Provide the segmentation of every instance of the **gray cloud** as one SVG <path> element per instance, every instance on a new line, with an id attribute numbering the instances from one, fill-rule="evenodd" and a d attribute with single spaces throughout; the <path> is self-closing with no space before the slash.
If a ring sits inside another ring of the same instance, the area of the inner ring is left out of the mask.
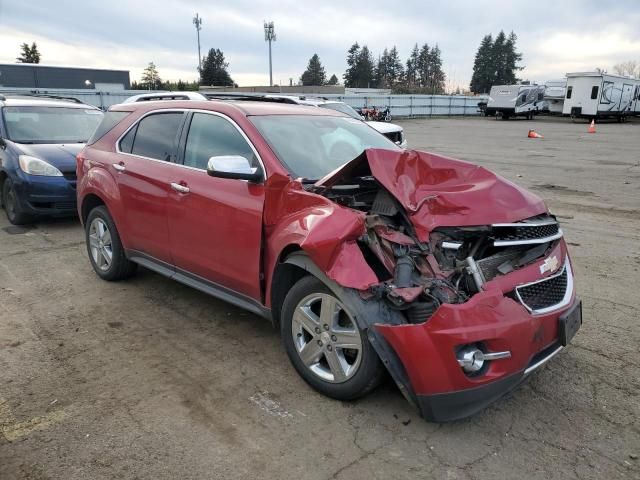
<path id="1" fill-rule="evenodd" d="M 344 71 L 346 51 L 354 41 L 368 45 L 375 54 L 396 44 L 405 59 L 414 43 L 438 43 L 443 53 L 445 71 L 453 84 L 468 84 L 475 52 L 482 36 L 502 29 L 517 32 L 524 65 L 523 77 L 539 81 L 559 76 L 567 71 L 609 67 L 620 61 L 640 58 L 640 9 L 636 0 L 625 0 L 614 3 L 586 0 L 524 2 L 497 0 L 473 3 L 459 0 L 444 2 L 408 0 L 403 2 L 346 0 L 328 2 L 245 0 L 226 2 L 195 0 L 169 2 L 113 0 L 106 2 L 32 0 L 28 2 L 0 1 L 0 62 L 14 62 L 20 42 L 39 40 L 45 63 L 83 64 L 130 69 L 135 80 L 148 61 L 155 61 L 162 75 L 168 78 L 194 79 L 197 60 L 194 29 L 191 20 L 196 11 L 204 18 L 202 37 L 203 52 L 212 47 L 222 49 L 230 63 L 231 75 L 242 83 L 265 83 L 267 72 L 267 51 L 262 32 L 262 20 L 275 21 L 278 39 L 274 46 L 274 79 L 286 83 L 291 76 L 296 81 L 313 52 L 320 55 L 328 74 L 336 73 L 340 78 Z"/>

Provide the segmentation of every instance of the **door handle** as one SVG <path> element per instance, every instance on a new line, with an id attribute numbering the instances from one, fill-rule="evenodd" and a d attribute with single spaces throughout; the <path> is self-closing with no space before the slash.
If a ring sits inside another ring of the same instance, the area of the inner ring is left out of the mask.
<path id="1" fill-rule="evenodd" d="M 169 185 L 171 185 L 171 188 L 180 193 L 181 193 L 185 194 L 190 192 L 190 191 L 189 187 L 177 183 L 173 183 L 173 182 Z"/>
<path id="2" fill-rule="evenodd" d="M 112 164 L 113 168 L 119 172 L 123 172 L 127 169 L 126 168 L 123 163 L 116 163 Z"/>

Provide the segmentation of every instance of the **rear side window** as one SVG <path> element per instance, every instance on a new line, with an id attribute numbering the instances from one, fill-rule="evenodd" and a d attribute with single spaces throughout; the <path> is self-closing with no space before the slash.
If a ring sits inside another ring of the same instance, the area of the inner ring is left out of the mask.
<path id="1" fill-rule="evenodd" d="M 112 129 L 123 119 L 130 114 L 130 112 L 122 111 L 109 111 L 104 114 L 101 122 L 96 129 L 93 134 L 89 139 L 87 143 L 90 145 L 96 142 Z"/>
<path id="2" fill-rule="evenodd" d="M 240 132 L 228 120 L 215 115 L 198 113 L 194 113 L 189 129 L 185 150 L 184 165 L 200 169 L 206 169 L 210 156 L 237 155 L 248 159 L 253 167 L 257 167 L 259 164 L 250 146 Z"/>
<path id="3" fill-rule="evenodd" d="M 572 94 L 572 86 L 569 86 L 567 89 L 566 98 L 569 99 L 571 98 Z"/>
<path id="4" fill-rule="evenodd" d="M 137 155 L 164 161 L 170 161 L 175 158 L 176 148 L 176 141 L 178 133 L 184 115 L 181 111 L 155 114 L 143 118 L 138 124 L 133 141 L 131 149 L 131 153 Z"/>
<path id="5" fill-rule="evenodd" d="M 591 99 L 597 99 L 599 90 L 599 86 L 593 86 L 591 92 Z"/>

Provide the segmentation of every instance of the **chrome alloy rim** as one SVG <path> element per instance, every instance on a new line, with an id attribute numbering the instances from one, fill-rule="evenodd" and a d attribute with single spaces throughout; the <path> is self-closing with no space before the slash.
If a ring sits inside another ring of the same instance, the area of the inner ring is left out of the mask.
<path id="1" fill-rule="evenodd" d="M 300 301 L 295 309 L 292 321 L 292 334 L 295 347 L 298 354 L 304 365 L 315 375 L 324 381 L 332 383 L 342 383 L 348 380 L 356 373 L 361 362 L 362 354 L 362 340 L 355 322 L 336 298 L 328 294 L 315 293 L 307 296 Z"/>
<path id="2" fill-rule="evenodd" d="M 95 265 L 102 271 L 107 271 L 110 267 L 113 259 L 113 255 L 111 234 L 105 222 L 100 218 L 95 218 L 91 223 L 89 229 L 89 241 L 90 251 Z"/>

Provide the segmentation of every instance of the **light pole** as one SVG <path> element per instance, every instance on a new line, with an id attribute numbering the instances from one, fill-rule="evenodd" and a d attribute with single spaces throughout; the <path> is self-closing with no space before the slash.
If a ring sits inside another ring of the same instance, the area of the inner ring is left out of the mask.
<path id="1" fill-rule="evenodd" d="M 272 49 L 271 45 L 273 41 L 276 41 L 276 36 L 273 21 L 267 22 L 265 20 L 264 25 L 265 41 L 267 41 L 269 45 L 269 76 L 270 80 L 269 87 L 273 86 L 272 73 Z"/>
<path id="2" fill-rule="evenodd" d="M 197 12 L 195 16 L 193 19 L 193 23 L 195 26 L 197 33 L 198 58 L 198 63 L 199 65 L 198 70 L 201 77 L 202 74 L 202 64 L 201 66 L 202 59 L 201 55 L 200 36 L 200 32 L 202 23 L 202 19 Z"/>

